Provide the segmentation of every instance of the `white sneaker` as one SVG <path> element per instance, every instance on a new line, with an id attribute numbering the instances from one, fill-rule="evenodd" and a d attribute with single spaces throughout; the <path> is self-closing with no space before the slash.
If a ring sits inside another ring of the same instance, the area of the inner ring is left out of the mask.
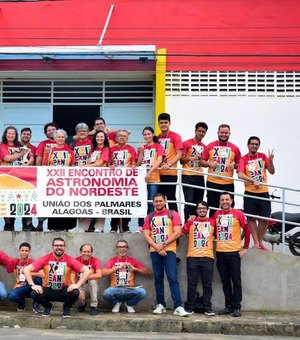
<path id="1" fill-rule="evenodd" d="M 95 228 L 94 232 L 97 233 L 101 233 L 102 232 L 99 228 Z"/>
<path id="2" fill-rule="evenodd" d="M 158 304 L 154 310 L 153 309 L 153 314 L 159 314 L 166 313 L 166 309 L 162 304 Z"/>
<path id="3" fill-rule="evenodd" d="M 186 317 L 191 315 L 192 314 L 188 312 L 181 306 L 180 306 L 175 309 L 173 314 L 177 316 Z"/>
<path id="4" fill-rule="evenodd" d="M 133 307 L 134 306 L 130 306 L 125 303 L 126 309 L 127 307 L 127 312 L 130 313 L 135 313 L 135 311 Z"/>
<path id="5" fill-rule="evenodd" d="M 113 306 L 112 311 L 114 313 L 119 313 L 121 305 L 122 305 L 122 302 L 118 302 Z"/>

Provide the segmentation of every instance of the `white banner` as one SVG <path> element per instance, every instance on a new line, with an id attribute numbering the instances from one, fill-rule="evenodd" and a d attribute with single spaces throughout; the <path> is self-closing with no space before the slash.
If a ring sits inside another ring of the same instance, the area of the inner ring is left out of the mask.
<path id="1" fill-rule="evenodd" d="M 147 190 L 145 181 L 146 169 L 141 167 L 135 169 L 127 168 L 117 168 L 113 169 L 97 167 L 0 167 L 0 216 L 5 217 L 76 217 L 145 217 L 147 210 Z"/>

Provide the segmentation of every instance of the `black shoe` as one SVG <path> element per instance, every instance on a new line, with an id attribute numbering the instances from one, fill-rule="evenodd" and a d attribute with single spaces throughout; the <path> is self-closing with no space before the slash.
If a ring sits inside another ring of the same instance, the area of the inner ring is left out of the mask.
<path id="1" fill-rule="evenodd" d="M 71 316 L 70 311 L 70 307 L 69 307 L 64 304 L 63 307 L 63 313 L 62 317 L 65 318 L 70 318 Z"/>
<path id="2" fill-rule="evenodd" d="M 19 302 L 17 307 L 17 311 L 20 312 L 25 311 L 25 301 L 23 302 Z"/>
<path id="3" fill-rule="evenodd" d="M 207 310 L 206 312 L 205 310 L 205 315 L 208 316 L 215 316 L 215 313 L 211 310 Z"/>
<path id="4" fill-rule="evenodd" d="M 90 315 L 97 315 L 98 313 L 97 307 L 91 307 L 90 310 Z"/>
<path id="5" fill-rule="evenodd" d="M 14 226 L 10 223 L 5 223 L 3 230 L 6 231 L 14 231 Z"/>
<path id="6" fill-rule="evenodd" d="M 52 307 L 53 307 L 51 303 L 50 302 L 49 306 L 45 307 L 44 312 L 43 310 L 42 316 L 47 317 L 49 317 L 50 316 L 52 311 Z"/>
<path id="7" fill-rule="evenodd" d="M 33 306 L 33 312 L 37 314 L 40 313 L 41 313 L 40 307 L 38 303 L 37 302 L 33 302 L 32 308 Z"/>
<path id="8" fill-rule="evenodd" d="M 233 308 L 229 307 L 226 307 L 226 308 L 218 312 L 218 315 L 223 315 L 232 314 L 234 312 Z"/>
<path id="9" fill-rule="evenodd" d="M 233 315 L 231 316 L 236 317 L 240 317 L 241 315 L 241 310 L 239 308 L 235 308 L 233 312 Z"/>
<path id="10" fill-rule="evenodd" d="M 83 305 L 79 305 L 77 310 L 79 311 L 77 312 L 82 312 L 80 313 L 85 312 L 86 304 L 86 303 Z"/>

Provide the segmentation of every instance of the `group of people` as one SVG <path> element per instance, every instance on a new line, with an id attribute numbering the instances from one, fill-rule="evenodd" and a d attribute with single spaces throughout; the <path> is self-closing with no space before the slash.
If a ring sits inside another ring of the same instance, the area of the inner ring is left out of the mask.
<path id="1" fill-rule="evenodd" d="M 218 139 L 207 145 L 203 143 L 208 127 L 206 123 L 200 122 L 195 125 L 195 133 L 192 138 L 182 142 L 181 136 L 170 130 L 171 118 L 168 113 L 161 113 L 158 117 L 160 132 L 156 137 L 152 127 L 145 127 L 142 132 L 144 142 L 137 150 L 127 142 L 131 131 L 125 129 L 116 131 L 108 129 L 103 118 L 95 118 L 93 131 L 84 123 L 77 124 L 72 142 L 66 145 L 67 134 L 54 123 L 45 124 L 44 131 L 47 138 L 36 147 L 30 143 L 31 135 L 31 128 L 23 128 L 20 133 L 21 138 L 19 143 L 17 130 L 12 125 L 5 129 L 0 146 L 0 155 L 1 165 L 12 166 L 24 165 L 75 166 L 134 167 L 144 165 L 148 169 L 145 179 L 147 183 L 148 201 L 151 201 L 157 192 L 163 193 L 168 199 L 170 209 L 178 211 L 176 200 L 176 184 L 178 177 L 177 169 L 180 161 L 182 165 L 182 186 L 185 200 L 184 215 L 185 221 L 194 214 L 196 201 L 203 200 L 205 187 L 207 191 L 207 199 L 210 217 L 219 207 L 219 200 L 220 192 L 227 191 L 231 193 L 233 198 L 234 188 L 233 174 L 236 169 L 239 178 L 245 181 L 244 213 L 251 215 L 258 215 L 263 218 L 248 217 L 254 241 L 254 248 L 268 250 L 263 243 L 263 239 L 267 226 L 267 219 L 270 215 L 271 207 L 268 191 L 266 171 L 273 174 L 275 170 L 273 161 L 274 157 L 273 150 L 267 155 L 259 152 L 260 142 L 259 137 L 251 136 L 247 144 L 249 152 L 242 157 L 239 148 L 229 141 L 230 135 L 230 126 L 222 123 L 218 128 Z M 90 219 L 86 218 L 79 218 L 80 231 L 88 231 L 103 232 L 105 218 Z M 73 229 L 76 225 L 76 219 L 72 218 L 55 219 L 51 218 L 48 222 L 48 230 L 66 230 Z M 119 229 L 123 232 L 130 232 L 129 224 L 130 218 L 111 218 L 111 232 L 115 232 Z M 39 218 L 37 227 L 32 226 L 32 218 L 23 218 L 23 231 L 42 231 L 44 218 Z M 14 231 L 14 218 L 5 218 L 4 231 Z M 208 167 L 208 174 L 206 184 L 202 167 Z M 140 231 L 145 220 L 140 218 L 138 223 Z M 148 213 L 153 212 L 153 205 L 148 203 Z M 166 184 L 158 185 L 162 183 L 174 183 L 174 185 Z"/>
<path id="2" fill-rule="evenodd" d="M 196 215 L 190 216 L 187 222 L 183 225 L 179 214 L 174 210 L 168 209 L 166 195 L 159 193 L 155 194 L 153 200 L 154 211 L 148 214 L 144 223 L 143 230 L 145 241 L 149 244 L 157 303 L 152 313 L 158 315 L 166 312 L 166 303 L 164 291 L 164 272 L 167 277 L 173 302 L 174 315 L 183 317 L 191 315 L 195 309 L 196 293 L 199 277 L 201 277 L 203 292 L 203 312 L 208 316 L 214 316 L 211 302 L 214 261 L 213 237 L 216 241 L 217 267 L 220 275 L 225 297 L 225 309 L 218 314 L 232 314 L 235 318 L 241 315 L 242 288 L 241 283 L 241 258 L 246 252 L 249 245 L 250 233 L 246 219 L 242 212 L 232 208 L 232 199 L 228 191 L 220 194 L 220 209 L 211 218 L 207 217 L 208 207 L 206 201 L 199 201 L 196 206 Z M 146 296 L 147 292 L 143 287 L 135 285 L 135 274 L 152 275 L 151 270 L 143 265 L 140 261 L 128 255 L 129 246 L 127 241 L 122 239 L 118 240 L 115 247 L 116 256 L 108 260 L 102 269 L 100 260 L 93 256 L 93 248 L 91 244 L 82 244 L 79 249 L 80 255 L 74 258 L 66 254 L 66 245 L 64 239 L 57 237 L 52 241 L 52 252 L 34 261 L 30 257 L 31 247 L 29 243 L 23 242 L 19 247 L 19 258 L 12 258 L 0 251 L 0 264 L 9 272 L 15 272 L 16 284 L 12 291 L 8 293 L 4 284 L 0 283 L 0 300 L 8 299 L 17 303 L 17 310 L 22 312 L 25 308 L 25 299 L 31 297 L 33 301 L 33 311 L 46 317 L 51 315 L 54 300 L 63 302 L 63 318 L 70 317 L 70 310 L 74 303 L 78 301 L 78 312 L 85 312 L 88 297 L 90 300 L 90 314 L 95 316 L 98 312 L 98 285 L 97 280 L 105 276 L 110 276 L 110 285 L 103 293 L 103 298 L 112 305 L 112 313 L 120 312 L 120 307 L 124 303 L 128 313 L 135 313 L 134 306 Z M 187 277 L 188 281 L 187 300 L 183 306 L 177 274 L 177 260 L 176 255 L 177 241 L 182 234 L 189 234 L 187 257 Z M 245 236 L 244 246 L 241 248 L 241 228 Z M 39 310 L 42 304 L 43 311 Z"/>

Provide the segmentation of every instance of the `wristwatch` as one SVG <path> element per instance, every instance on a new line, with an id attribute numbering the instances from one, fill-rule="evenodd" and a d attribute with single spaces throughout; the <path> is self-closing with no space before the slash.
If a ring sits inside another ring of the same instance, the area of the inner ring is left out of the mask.
<path id="1" fill-rule="evenodd" d="M 162 244 L 164 249 L 167 245 L 166 242 L 163 242 Z"/>
<path id="2" fill-rule="evenodd" d="M 171 167 L 172 167 L 172 164 L 171 163 L 167 163 L 168 166 Z"/>

